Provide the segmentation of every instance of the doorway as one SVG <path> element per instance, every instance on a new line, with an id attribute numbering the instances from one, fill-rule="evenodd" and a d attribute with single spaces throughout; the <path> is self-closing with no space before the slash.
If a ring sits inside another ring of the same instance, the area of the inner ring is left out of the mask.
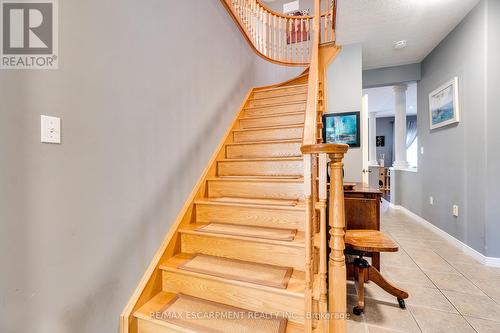
<path id="1" fill-rule="evenodd" d="M 404 83 L 406 87 L 405 97 L 406 108 L 406 139 L 402 146 L 406 149 L 403 154 L 396 152 L 395 120 L 396 98 L 396 94 L 402 89 L 400 84 L 396 90 L 394 85 L 363 89 L 363 94 L 367 98 L 363 97 L 363 102 L 367 104 L 368 123 L 366 135 L 368 139 L 368 156 L 366 159 L 368 167 L 367 177 L 370 187 L 377 188 L 383 192 L 383 197 L 390 202 L 391 191 L 390 186 L 391 171 L 393 170 L 393 164 L 398 158 L 406 160 L 410 169 L 416 169 L 418 165 L 418 138 L 417 115 L 417 82 Z"/>

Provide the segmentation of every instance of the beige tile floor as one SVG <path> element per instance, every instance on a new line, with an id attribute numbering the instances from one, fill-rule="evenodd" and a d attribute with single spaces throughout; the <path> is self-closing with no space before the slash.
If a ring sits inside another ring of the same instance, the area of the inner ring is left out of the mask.
<path id="1" fill-rule="evenodd" d="M 490 333 L 500 333 L 500 268 L 493 268 L 482 265 L 438 235 L 413 220 L 410 216 L 399 210 L 392 209 L 385 203 L 382 207 L 381 229 L 400 245 L 400 251 L 396 253 L 383 253 L 381 257 L 381 271 L 386 278 L 408 291 L 411 297 L 406 301 L 407 310 L 400 310 L 397 300 L 372 283 L 366 284 L 366 305 L 364 314 L 360 316 L 352 315 L 352 309 L 356 302 L 356 288 L 350 281 L 348 291 L 348 304 L 351 315 L 348 325 L 348 333 L 387 333 L 391 332 L 456 333 L 467 332 Z"/>

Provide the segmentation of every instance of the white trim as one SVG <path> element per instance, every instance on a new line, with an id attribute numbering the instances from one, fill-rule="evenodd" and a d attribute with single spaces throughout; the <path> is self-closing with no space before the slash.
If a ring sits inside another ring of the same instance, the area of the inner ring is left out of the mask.
<path id="1" fill-rule="evenodd" d="M 500 267 L 500 258 L 496 257 L 488 257 L 479 252 L 436 226 L 423 218 L 404 207 L 399 205 L 395 205 L 390 202 L 390 207 L 394 209 L 402 211 L 411 217 L 412 217 L 415 222 L 420 224 L 430 230 L 434 232 L 444 238 L 453 245 L 472 257 L 476 260 L 483 264 L 487 266 L 494 267 Z"/>

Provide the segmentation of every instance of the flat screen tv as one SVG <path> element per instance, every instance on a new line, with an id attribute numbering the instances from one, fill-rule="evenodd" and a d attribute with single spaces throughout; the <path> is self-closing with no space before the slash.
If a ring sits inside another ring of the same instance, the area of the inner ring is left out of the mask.
<path id="1" fill-rule="evenodd" d="M 346 113 L 339 113 L 323 115 L 323 139 L 325 143 L 342 143 L 347 144 L 351 147 L 360 147 L 360 112 L 350 112 Z"/>

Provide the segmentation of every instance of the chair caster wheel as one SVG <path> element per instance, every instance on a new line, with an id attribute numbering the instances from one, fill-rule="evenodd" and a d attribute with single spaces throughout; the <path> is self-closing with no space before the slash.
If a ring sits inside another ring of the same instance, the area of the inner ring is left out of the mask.
<path id="1" fill-rule="evenodd" d="M 358 307 L 359 306 L 357 306 L 353 308 L 353 312 L 354 314 L 359 316 L 360 315 L 363 313 L 363 309 Z"/>
<path id="2" fill-rule="evenodd" d="M 399 304 L 399 306 L 401 309 L 405 309 L 406 307 L 404 299 L 397 299 Z"/>

